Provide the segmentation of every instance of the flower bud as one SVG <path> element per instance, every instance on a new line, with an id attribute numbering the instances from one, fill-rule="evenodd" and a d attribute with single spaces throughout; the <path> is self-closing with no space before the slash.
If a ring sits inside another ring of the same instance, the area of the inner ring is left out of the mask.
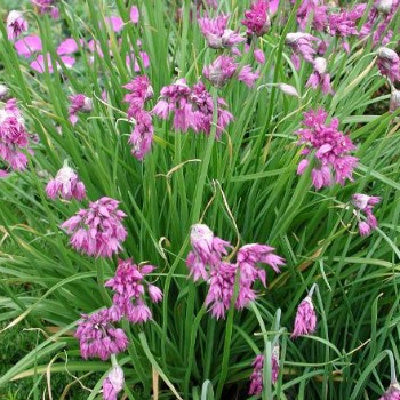
<path id="1" fill-rule="evenodd" d="M 394 89 L 393 89 L 391 94 L 390 103 L 390 111 L 392 112 L 400 108 L 400 90 Z"/>

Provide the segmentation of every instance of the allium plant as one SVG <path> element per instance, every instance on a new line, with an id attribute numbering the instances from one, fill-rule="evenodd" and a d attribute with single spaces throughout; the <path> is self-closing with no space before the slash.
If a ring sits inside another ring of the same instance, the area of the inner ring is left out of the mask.
<path id="1" fill-rule="evenodd" d="M 1 392 L 24 398 L 102 398 L 107 400 L 151 398 L 198 399 L 292 398 L 325 399 L 397 398 L 398 392 L 394 361 L 385 355 L 398 355 L 399 217 L 399 75 L 399 0 L 333 2 L 322 0 L 178 0 L 86 0 L 29 0 L 17 3 L 7 0 L 1 4 L 0 41 L 0 310 Z M 15 349 L 21 360 L 9 357 L 16 330 L 21 340 L 36 335 L 30 351 Z M 319 291 L 303 292 L 318 281 Z"/>

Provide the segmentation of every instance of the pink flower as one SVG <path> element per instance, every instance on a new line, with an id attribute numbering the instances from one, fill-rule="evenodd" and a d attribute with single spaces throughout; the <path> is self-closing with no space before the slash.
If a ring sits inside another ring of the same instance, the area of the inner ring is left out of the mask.
<path id="1" fill-rule="evenodd" d="M 63 199 L 69 200 L 73 198 L 79 200 L 83 200 L 86 196 L 86 190 L 85 186 L 79 179 L 78 175 L 71 168 L 64 164 L 64 167 L 59 170 L 55 178 L 49 181 L 46 187 L 46 193 L 49 198 L 55 200 L 59 194 Z"/>
<path id="2" fill-rule="evenodd" d="M 249 395 L 258 395 L 262 393 L 263 387 L 263 378 L 264 358 L 264 354 L 258 354 L 252 364 L 254 370 L 250 378 L 250 382 Z M 276 383 L 278 379 L 279 373 L 279 347 L 277 344 L 273 349 L 272 360 L 271 358 L 272 368 L 272 383 Z"/>
<path id="3" fill-rule="evenodd" d="M 18 54 L 27 58 L 29 57 L 36 52 L 41 51 L 42 49 L 42 45 L 40 37 L 33 35 L 29 36 L 27 36 L 24 38 L 16 41 L 14 45 L 16 49 Z"/>
<path id="4" fill-rule="evenodd" d="M 110 257 L 121 249 L 121 243 L 127 238 L 127 232 L 122 224 L 122 220 L 127 214 L 118 209 L 119 201 L 104 197 L 94 202 L 89 202 L 89 209 L 82 209 L 76 214 L 65 222 L 60 226 L 69 234 L 71 234 L 71 246 L 90 256 Z"/>
<path id="5" fill-rule="evenodd" d="M 57 54 L 61 56 L 64 55 L 69 55 L 74 53 L 78 51 L 79 49 L 77 42 L 74 39 L 70 38 L 65 40 L 57 47 Z"/>
<path id="6" fill-rule="evenodd" d="M 28 27 L 27 21 L 25 19 L 22 12 L 17 10 L 11 10 L 8 15 L 7 19 L 6 24 L 8 39 L 10 40 L 14 40 L 22 33 L 26 31 L 27 31 Z"/>
<path id="7" fill-rule="evenodd" d="M 317 322 L 317 318 L 315 312 L 311 297 L 312 296 L 308 295 L 304 299 L 300 304 L 297 309 L 295 321 L 295 325 L 294 330 L 291 336 L 293 338 L 300 336 L 311 334 L 315 331 Z"/>
<path id="8" fill-rule="evenodd" d="M 231 47 L 245 40 L 241 37 L 239 33 L 233 31 L 226 28 L 227 23 L 229 16 L 220 15 L 213 19 L 208 17 L 204 17 L 197 19 L 202 33 L 205 37 L 207 41 L 208 46 L 215 49 Z"/>
<path id="9" fill-rule="evenodd" d="M 327 7 L 320 4 L 322 2 L 319 0 L 303 0 L 300 5 L 297 11 L 297 21 L 301 29 L 301 30 L 305 30 L 308 21 L 311 15 L 313 15 L 312 24 L 313 28 L 318 31 L 322 31 L 326 29 L 328 22 Z"/>
<path id="10" fill-rule="evenodd" d="M 255 49 L 254 52 L 254 56 L 257 63 L 261 64 L 265 64 L 265 57 L 264 52 L 260 49 Z"/>
<path id="11" fill-rule="evenodd" d="M 119 365 L 115 365 L 111 370 L 108 375 L 103 382 L 103 400 L 117 400 L 118 397 L 118 393 L 122 391 L 124 382 L 125 380 L 123 371 Z"/>
<path id="12" fill-rule="evenodd" d="M 268 32 L 270 28 L 271 24 L 270 17 L 268 14 L 269 4 L 266 0 L 257 0 L 251 4 L 250 9 L 245 11 L 245 18 L 240 22 L 247 27 L 247 34 L 252 35 L 261 36 Z"/>
<path id="13" fill-rule="evenodd" d="M 228 80 L 232 78 L 236 71 L 238 66 L 234 61 L 233 57 L 225 56 L 218 56 L 212 64 L 203 67 L 203 73 L 208 80 L 216 87 L 222 87 L 226 84 Z"/>
<path id="14" fill-rule="evenodd" d="M 258 72 L 253 72 L 250 66 L 251 65 L 246 65 L 241 68 L 241 69 L 238 75 L 238 79 L 239 81 L 243 81 L 248 87 L 253 87 L 255 82 L 258 78 L 259 77 Z"/>
<path id="15" fill-rule="evenodd" d="M 17 107 L 15 98 L 11 98 L 6 103 L 5 107 L 0 110 L 0 158 L 6 163 L 8 168 L 18 170 L 22 170 L 26 168 L 27 158 L 23 150 L 30 152 L 29 142 L 30 136 L 27 132 L 24 124 L 24 120 Z"/>
<path id="16" fill-rule="evenodd" d="M 51 17 L 55 19 L 59 17 L 59 12 L 58 8 L 54 5 L 57 2 L 54 0 L 31 0 L 31 1 L 33 5 L 34 6 L 38 8 L 40 14 L 49 14 Z"/>
<path id="17" fill-rule="evenodd" d="M 377 66 L 382 75 L 383 75 L 389 79 L 393 82 L 400 80 L 400 58 L 396 52 L 389 48 L 382 47 L 377 50 Z"/>
<path id="18" fill-rule="evenodd" d="M 105 18 L 105 22 L 111 27 L 114 32 L 118 33 L 122 30 L 123 26 L 123 21 L 121 17 L 117 16 L 110 16 L 112 17 L 107 17 Z"/>
<path id="19" fill-rule="evenodd" d="M 192 87 L 192 94 L 190 98 L 192 104 L 193 114 L 193 129 L 197 132 L 203 132 L 207 135 L 210 135 L 211 127 L 213 122 L 214 106 L 213 98 L 207 90 L 204 84 L 201 81 Z M 217 107 L 218 107 L 217 112 L 218 113 L 217 120 L 217 126 L 216 137 L 220 138 L 227 126 L 233 119 L 233 115 L 225 109 L 226 103 L 223 98 L 218 98 Z"/>
<path id="20" fill-rule="evenodd" d="M 284 83 L 280 83 L 279 85 L 278 83 L 278 88 L 285 94 L 290 96 L 299 97 L 299 95 L 296 88 L 292 86 L 288 85 Z"/>
<path id="21" fill-rule="evenodd" d="M 134 129 L 129 138 L 129 142 L 132 146 L 131 152 L 137 160 L 142 160 L 144 157 L 151 149 L 153 138 L 152 114 L 144 109 L 145 104 L 153 95 L 153 91 L 150 80 L 144 75 L 138 76 L 124 87 L 131 92 L 125 96 L 124 101 L 129 104 L 128 113 L 128 117 L 135 120 L 136 124 Z"/>
<path id="22" fill-rule="evenodd" d="M 379 400 L 400 400 L 400 386 L 397 382 L 393 382 L 388 389 Z"/>
<path id="23" fill-rule="evenodd" d="M 135 24 L 138 24 L 139 18 L 139 11 L 137 7 L 136 6 L 132 6 L 130 9 L 130 21 Z"/>
<path id="24" fill-rule="evenodd" d="M 373 196 L 369 196 L 365 194 L 355 193 L 352 197 L 352 201 L 353 205 L 358 211 L 355 212 L 357 218 L 359 222 L 359 231 L 361 236 L 368 236 L 371 230 L 375 230 L 378 224 L 376 218 L 373 214 L 373 210 L 376 204 L 380 202 L 380 198 Z M 366 218 L 366 223 L 365 221 L 361 221 L 360 214 L 365 214 Z"/>
<path id="25" fill-rule="evenodd" d="M 102 310 L 89 315 L 83 314 L 81 320 L 79 321 L 78 328 L 74 336 L 80 340 L 80 349 L 81 355 L 84 359 L 97 357 L 103 360 L 109 359 L 111 355 L 120 353 L 126 350 L 128 345 L 128 339 L 125 333 L 122 329 L 116 328 L 112 325 L 112 320 L 108 310 Z"/>
<path id="26" fill-rule="evenodd" d="M 333 184 L 333 177 L 337 183 L 344 185 L 346 179 L 352 180 L 352 174 L 353 170 L 357 164 L 358 159 L 349 155 L 350 152 L 356 150 L 350 138 L 337 129 L 339 123 L 337 119 L 332 119 L 330 123 L 326 124 L 328 114 L 324 110 L 320 109 L 321 110 L 305 112 L 303 123 L 306 129 L 299 129 L 296 133 L 299 137 L 298 145 L 306 145 L 302 154 L 308 154 L 314 149 L 313 155 L 317 164 L 312 170 L 312 179 L 314 187 L 318 190 L 325 186 L 329 186 Z M 298 174 L 302 175 L 309 164 L 303 161 L 299 163 Z M 331 175 L 334 171 L 334 176 Z"/>
<path id="27" fill-rule="evenodd" d="M 73 125 L 75 125 L 78 121 L 78 112 L 81 112 L 88 113 L 92 111 L 93 105 L 92 99 L 82 94 L 77 94 L 79 95 L 73 95 L 69 97 L 71 103 L 69 109 L 70 120 Z"/>
<path id="28" fill-rule="evenodd" d="M 400 90 L 395 89 L 393 88 L 391 93 L 390 104 L 390 111 L 392 112 L 396 110 L 400 107 Z"/>
<path id="29" fill-rule="evenodd" d="M 35 71 L 39 73 L 43 73 L 46 72 L 46 65 L 47 63 L 47 68 L 49 73 L 54 73 L 54 69 L 53 64 L 51 61 L 50 53 L 45 57 L 44 58 L 42 54 L 40 54 L 35 61 L 31 62 L 30 67 Z M 61 60 L 64 64 L 66 68 L 70 68 L 74 65 L 75 61 L 76 60 L 72 57 L 67 56 L 63 56 L 62 55 Z M 56 66 L 57 70 L 61 70 L 62 69 L 60 65 L 56 62 Z"/>
<path id="30" fill-rule="evenodd" d="M 126 260 L 119 260 L 118 267 L 114 277 L 105 283 L 105 287 L 109 287 L 113 289 L 114 293 L 113 300 L 113 304 L 110 309 L 113 320 L 118 321 L 125 316 L 129 321 L 136 323 L 142 323 L 153 317 L 150 309 L 145 303 L 145 276 L 156 268 L 150 265 L 145 265 L 141 267 L 133 263 L 131 259 Z M 148 285 L 148 289 L 151 301 L 155 303 L 161 301 L 162 297 L 162 293 L 160 289 L 152 285 Z"/>
<path id="31" fill-rule="evenodd" d="M 327 72 L 327 64 L 326 59 L 321 57 L 316 57 L 313 62 L 313 66 L 314 70 L 307 82 L 305 87 L 311 87 L 314 89 L 320 87 L 323 94 L 325 95 L 329 94 L 333 95 L 334 93 L 330 83 L 330 76 Z"/>
<path id="32" fill-rule="evenodd" d="M 315 46 L 318 46 L 321 40 L 315 37 L 310 34 L 301 32 L 296 32 L 294 33 L 288 33 L 286 37 L 286 44 L 292 49 L 293 53 L 291 59 L 297 71 L 300 67 L 300 61 L 299 56 L 303 56 L 304 60 L 310 63 L 313 63 L 313 59 L 316 53 Z"/>

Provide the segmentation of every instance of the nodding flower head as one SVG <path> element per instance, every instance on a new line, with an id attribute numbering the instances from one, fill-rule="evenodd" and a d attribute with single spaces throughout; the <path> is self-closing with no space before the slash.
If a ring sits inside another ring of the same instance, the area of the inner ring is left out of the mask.
<path id="1" fill-rule="evenodd" d="M 380 47 L 377 51 L 377 66 L 382 75 L 383 75 L 389 79 L 393 82 L 400 80 L 400 58 L 397 53 L 393 50 L 389 48 L 385 47 Z"/>
<path id="2" fill-rule="evenodd" d="M 312 294 L 310 291 L 310 295 L 307 295 L 299 305 L 296 314 L 294 330 L 291 336 L 293 338 L 300 336 L 312 334 L 315 331 L 317 323 L 317 318 L 312 300 Z"/>
<path id="3" fill-rule="evenodd" d="M 268 32 L 271 26 L 271 22 L 270 17 L 268 13 L 269 9 L 269 3 L 265 0 L 256 0 L 252 5 L 251 3 L 250 9 L 245 11 L 245 18 L 240 22 L 247 27 L 247 34 L 252 35 L 261 36 Z"/>
<path id="4" fill-rule="evenodd" d="M 8 39 L 11 40 L 15 40 L 20 34 L 28 30 L 28 25 L 24 17 L 22 12 L 18 10 L 11 10 L 8 15 L 6 23 Z"/>

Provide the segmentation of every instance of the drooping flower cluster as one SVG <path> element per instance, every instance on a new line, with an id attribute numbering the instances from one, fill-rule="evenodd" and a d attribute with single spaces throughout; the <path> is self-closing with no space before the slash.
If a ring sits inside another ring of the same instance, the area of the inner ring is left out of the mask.
<path id="1" fill-rule="evenodd" d="M 244 66 L 238 71 L 238 65 L 231 56 L 218 56 L 212 64 L 203 67 L 203 73 L 208 80 L 216 87 L 222 87 L 238 72 L 237 79 L 244 82 L 248 87 L 252 87 L 259 76 L 257 72 L 253 72 L 249 65 Z"/>
<path id="2" fill-rule="evenodd" d="M 270 17 L 268 13 L 269 7 L 269 2 L 265 0 L 257 0 L 251 4 L 250 9 L 245 11 L 245 18 L 240 22 L 247 27 L 247 34 L 252 35 L 261 36 L 268 32 L 271 26 L 271 22 Z"/>
<path id="3" fill-rule="evenodd" d="M 29 145 L 30 137 L 26 130 L 23 118 L 17 107 L 15 98 L 11 98 L 6 103 L 4 108 L 0 109 L 0 157 L 5 163 L 7 167 L 16 170 L 22 170 L 26 168 L 27 160 L 27 156 L 23 151 L 31 152 Z M 3 171 L 2 176 L 6 175 Z"/>
<path id="4" fill-rule="evenodd" d="M 76 94 L 78 95 L 73 95 L 69 97 L 70 101 L 69 114 L 69 119 L 74 126 L 79 120 L 78 115 L 79 112 L 87 113 L 89 113 L 92 111 L 93 105 L 92 99 L 83 94 Z"/>
<path id="5" fill-rule="evenodd" d="M 333 179 L 339 184 L 344 185 L 346 179 L 352 180 L 352 174 L 353 170 L 357 164 L 358 159 L 350 155 L 355 148 L 350 138 L 338 130 L 338 120 L 333 118 L 329 124 L 326 123 L 328 115 L 324 110 L 320 109 L 321 110 L 305 112 L 303 124 L 306 129 L 300 129 L 295 133 L 299 136 L 298 145 L 306 145 L 302 153 L 305 155 L 312 153 L 315 160 L 316 164 L 312 170 L 312 180 L 314 187 L 318 190 L 325 186 L 329 186 L 333 184 Z M 310 163 L 309 159 L 304 159 L 298 165 L 297 174 L 302 175 Z"/>
<path id="6" fill-rule="evenodd" d="M 161 98 L 153 109 L 153 113 L 162 119 L 167 119 L 170 112 L 174 112 L 174 127 L 185 132 L 190 128 L 197 132 L 203 132 L 208 135 L 212 126 L 214 110 L 214 105 L 213 98 L 207 90 L 203 82 L 200 81 L 191 88 L 186 83 L 185 79 L 179 79 L 174 84 L 161 89 Z M 232 114 L 226 110 L 226 103 L 224 99 L 220 97 L 217 100 L 217 127 L 216 132 L 217 138 L 220 137 L 223 131 L 233 118 Z"/>
<path id="7" fill-rule="evenodd" d="M 231 247 L 230 243 L 215 236 L 208 226 L 203 224 L 194 224 L 191 229 L 191 242 L 192 248 L 186 259 L 186 264 L 190 270 L 190 275 L 194 281 L 202 280 L 207 281 L 209 287 L 206 299 L 206 303 L 215 319 L 224 318 L 226 312 L 230 307 L 234 290 L 236 275 L 240 271 L 238 284 L 239 288 L 235 306 L 238 310 L 247 306 L 257 297 L 254 288 L 254 283 L 259 279 L 265 286 L 265 271 L 258 268 L 257 263 L 263 263 L 271 265 L 275 272 L 279 272 L 279 265 L 284 265 L 284 260 L 280 257 L 273 254 L 273 247 L 255 244 L 244 246 L 239 250 L 236 264 L 223 260 L 227 253 L 227 249 Z"/>
<path id="8" fill-rule="evenodd" d="M 317 318 L 312 300 L 313 289 L 311 289 L 309 295 L 307 295 L 299 305 L 296 313 L 294 330 L 291 336 L 293 338 L 300 336 L 312 334 L 315 331 L 317 323 Z"/>
<path id="9" fill-rule="evenodd" d="M 311 23 L 313 28 L 318 31 L 322 31 L 325 30 L 328 23 L 328 19 L 327 12 L 328 7 L 320 4 L 322 2 L 319 0 L 303 0 L 299 6 L 297 13 L 297 21 L 302 31 L 304 31 L 311 15 L 313 16 Z M 294 3 L 294 1 L 291 2 Z"/>
<path id="10" fill-rule="evenodd" d="M 122 391 L 125 379 L 124 378 L 124 374 L 122 369 L 119 365 L 115 365 L 111 370 L 108 375 L 103 381 L 103 400 L 117 400 L 118 396 L 118 393 Z"/>
<path id="11" fill-rule="evenodd" d="M 388 389 L 379 400 L 400 400 L 400 386 L 397 381 L 392 383 Z"/>
<path id="12" fill-rule="evenodd" d="M 22 33 L 26 31 L 27 31 L 28 27 L 27 21 L 25 19 L 22 12 L 18 10 L 11 10 L 8 15 L 6 23 L 8 39 L 10 40 L 14 40 Z"/>
<path id="13" fill-rule="evenodd" d="M 122 224 L 122 220 L 127 214 L 118 209 L 119 201 L 105 197 L 94 202 L 89 202 L 89 209 L 81 209 L 72 217 L 65 222 L 61 226 L 67 233 L 72 235 L 70 241 L 72 246 L 83 253 L 92 256 L 110 257 L 121 249 L 121 243 L 127 238 L 127 232 Z"/>
<path id="14" fill-rule="evenodd" d="M 393 83 L 400 80 L 400 58 L 397 53 L 393 50 L 386 47 L 382 47 L 377 50 L 377 61 L 376 59 L 377 66 L 381 74 L 389 79 Z"/>
<path id="15" fill-rule="evenodd" d="M 33 6 L 37 8 L 40 14 L 48 14 L 53 18 L 57 19 L 59 15 L 59 11 L 58 8 L 54 5 L 56 4 L 56 0 L 31 0 Z"/>
<path id="16" fill-rule="evenodd" d="M 88 314 L 83 314 L 78 326 L 75 336 L 80 340 L 80 352 L 83 359 L 98 357 L 103 360 L 109 359 L 112 354 L 117 354 L 126 350 L 128 343 L 128 339 L 125 333 L 122 329 L 114 327 L 109 310 L 100 310 L 100 311 L 87 315 Z"/>
<path id="17" fill-rule="evenodd" d="M 85 186 L 79 179 L 78 175 L 74 171 L 74 170 L 67 165 L 64 165 L 57 173 L 55 178 L 50 180 L 46 186 L 46 190 L 47 196 L 51 199 L 55 199 L 59 196 L 66 200 L 74 199 L 81 200 L 86 197 L 86 190 Z"/>
<path id="18" fill-rule="evenodd" d="M 373 213 L 373 209 L 376 204 L 380 202 L 380 198 L 373 196 L 369 196 L 365 194 L 355 193 L 352 197 L 352 201 L 353 205 L 357 210 L 355 213 L 358 219 L 359 223 L 359 231 L 361 236 L 367 236 L 370 234 L 371 230 L 375 230 L 377 227 L 377 220 Z M 364 213 L 366 217 L 366 221 L 361 220 L 360 214 Z"/>
<path id="19" fill-rule="evenodd" d="M 124 101 L 129 104 L 128 114 L 128 118 L 135 120 L 135 126 L 129 138 L 129 142 L 132 146 L 131 152 L 137 160 L 142 160 L 146 154 L 150 151 L 153 139 L 153 131 L 152 116 L 150 112 L 146 111 L 144 107 L 146 102 L 153 96 L 153 90 L 149 79 L 144 75 L 137 77 L 126 85 L 124 87 L 131 92 L 125 96 Z"/>
<path id="20" fill-rule="evenodd" d="M 161 301 L 162 297 L 162 293 L 160 289 L 154 285 L 148 284 L 145 280 L 145 276 L 153 271 L 155 267 L 151 265 L 147 265 L 139 266 L 133 263 L 131 259 L 119 260 L 118 267 L 114 277 L 105 283 L 105 287 L 109 287 L 113 289 L 115 293 L 113 297 L 113 304 L 110 309 L 110 315 L 113 321 L 118 321 L 125 317 L 131 322 L 138 323 L 144 322 L 153 317 L 150 309 L 146 304 L 145 299 L 145 286 L 146 284 L 151 301 L 155 303 Z"/>
<path id="21" fill-rule="evenodd" d="M 227 23 L 229 16 L 221 15 L 214 18 L 210 18 L 206 16 L 198 19 L 198 22 L 202 33 L 205 37 L 208 45 L 211 48 L 217 49 L 224 48 L 229 48 L 245 40 L 241 37 L 239 33 L 229 29 L 226 29 Z"/>
<path id="22" fill-rule="evenodd" d="M 321 40 L 308 33 L 298 32 L 287 33 L 286 40 L 286 44 L 291 48 L 293 52 L 291 56 L 291 60 L 297 71 L 300 67 L 300 56 L 306 61 L 313 64 L 313 59 L 317 52 L 317 46 L 320 44 Z"/>
<path id="23" fill-rule="evenodd" d="M 254 360 L 252 364 L 254 368 L 252 375 L 250 377 L 250 382 L 249 395 L 258 395 L 262 393 L 263 387 L 263 378 L 264 358 L 264 354 L 258 354 Z M 272 383 L 276 383 L 278 379 L 279 373 L 279 347 L 277 344 L 273 349 L 271 362 L 272 372 Z"/>
<path id="24" fill-rule="evenodd" d="M 306 84 L 306 87 L 310 87 L 314 89 L 320 87 L 322 92 L 324 95 L 329 94 L 334 94 L 333 90 L 330 83 L 330 75 L 327 71 L 327 62 L 325 58 L 320 57 L 316 57 L 313 62 L 313 71 L 311 75 Z"/>

